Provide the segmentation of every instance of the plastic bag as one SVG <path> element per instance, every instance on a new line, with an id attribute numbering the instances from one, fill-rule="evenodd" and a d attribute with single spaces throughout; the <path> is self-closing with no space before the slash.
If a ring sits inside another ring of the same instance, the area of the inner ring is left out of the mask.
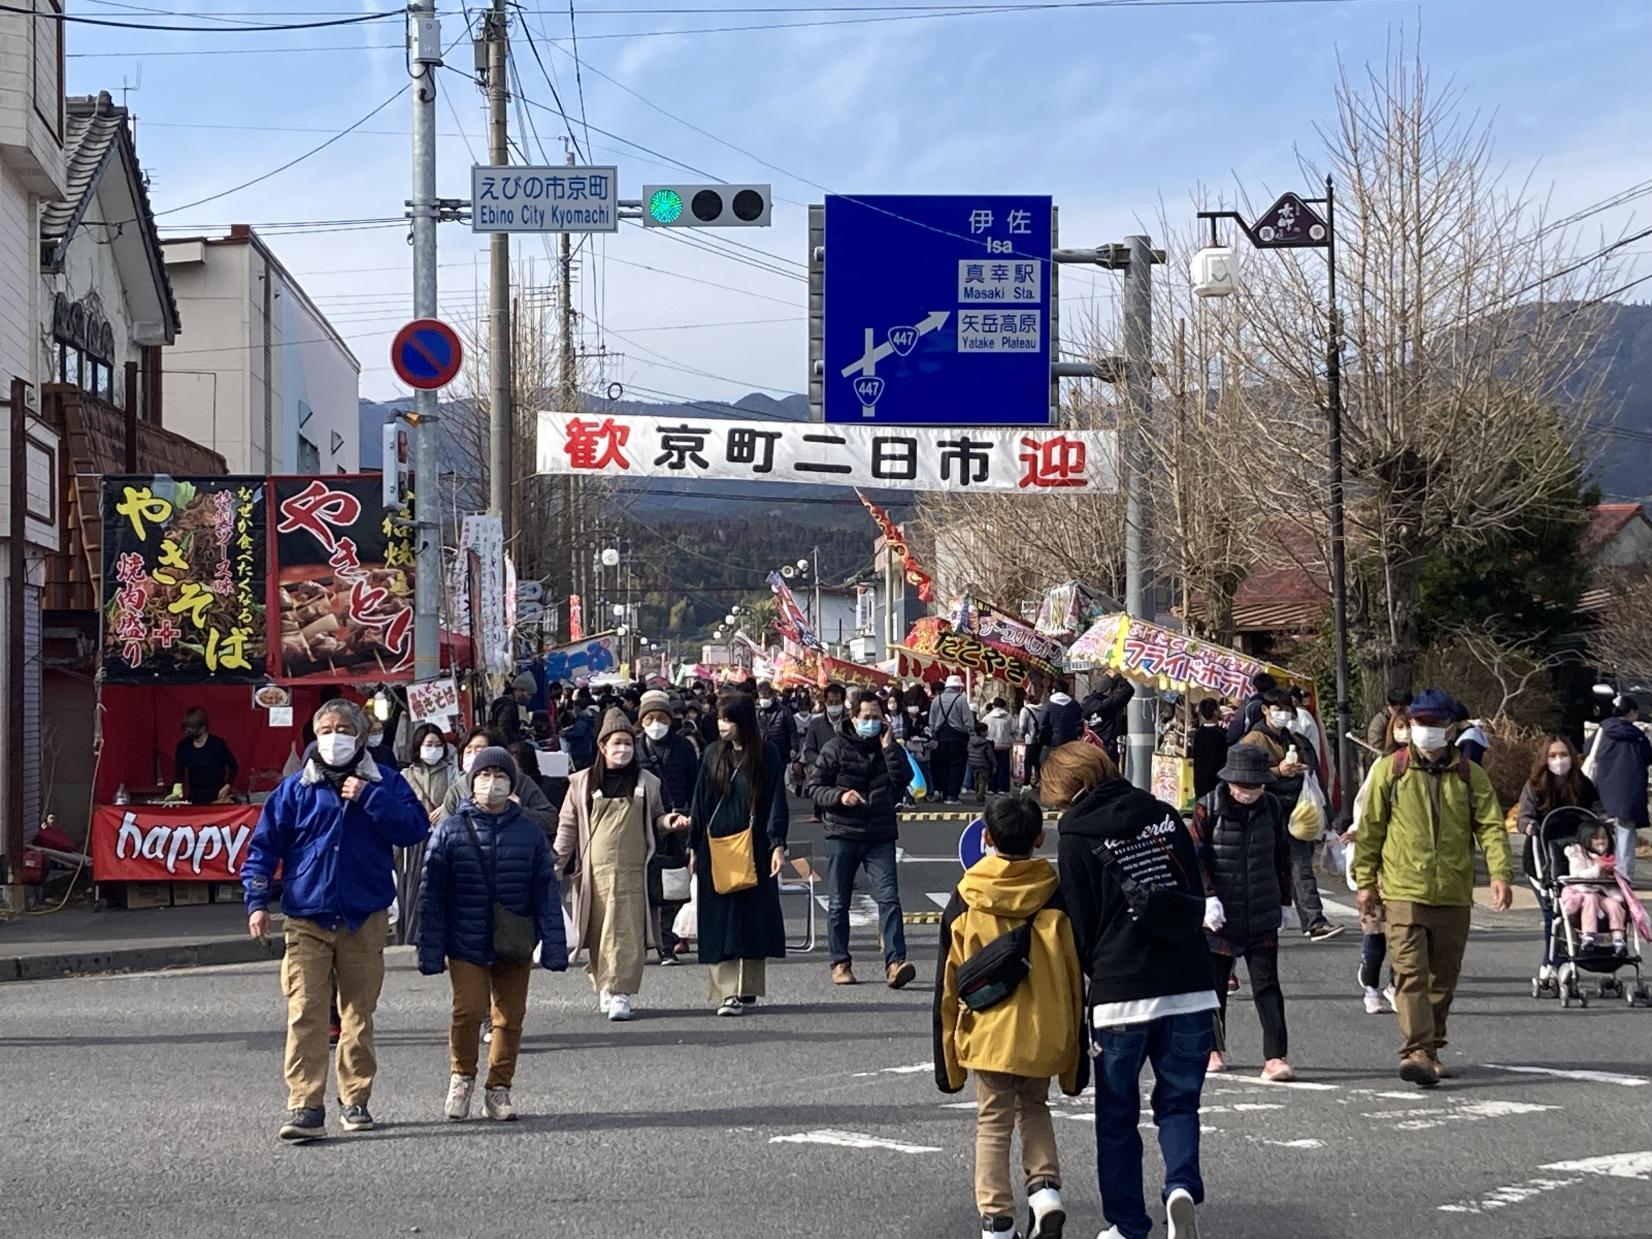
<path id="1" fill-rule="evenodd" d="M 673 922 L 672 931 L 677 938 L 684 940 L 697 940 L 698 933 L 697 922 L 697 898 L 698 882 L 691 883 L 688 901 L 678 912 Z"/>
<path id="2" fill-rule="evenodd" d="M 918 760 L 908 748 L 906 753 L 912 776 L 907 789 L 913 800 L 922 801 L 928 796 L 928 785 Z"/>
<path id="3" fill-rule="evenodd" d="M 1326 802 L 1317 778 L 1311 770 L 1305 774 L 1301 793 L 1291 815 L 1288 825 L 1289 832 L 1293 838 L 1306 842 L 1318 841 L 1324 832 L 1326 824 Z"/>
<path id="4" fill-rule="evenodd" d="M 564 924 L 567 956 L 571 960 L 579 950 L 579 941 L 578 924 L 573 914 L 573 896 L 572 883 L 563 884 L 561 892 L 561 907 Z"/>
<path id="5" fill-rule="evenodd" d="M 1321 868 L 1327 875 L 1344 877 L 1350 865 L 1351 844 L 1345 845 L 1339 837 L 1333 833 L 1328 835 L 1318 861 Z"/>

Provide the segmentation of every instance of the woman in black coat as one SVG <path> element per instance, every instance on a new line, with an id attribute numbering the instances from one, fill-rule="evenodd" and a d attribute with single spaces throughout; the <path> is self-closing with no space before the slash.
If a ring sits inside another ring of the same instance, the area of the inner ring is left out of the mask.
<path id="1" fill-rule="evenodd" d="M 718 739 L 704 754 L 694 795 L 690 844 L 694 854 L 699 960 L 710 967 L 710 995 L 720 1016 L 737 1016 L 766 992 L 766 959 L 786 956 L 785 935 L 778 883 L 784 859 L 789 817 L 784 784 L 784 758 L 775 746 L 761 740 L 753 697 L 744 693 L 730 693 L 717 700 Z M 750 848 L 757 884 L 729 894 L 718 893 L 714 882 L 711 841 L 732 838 L 750 831 Z"/>

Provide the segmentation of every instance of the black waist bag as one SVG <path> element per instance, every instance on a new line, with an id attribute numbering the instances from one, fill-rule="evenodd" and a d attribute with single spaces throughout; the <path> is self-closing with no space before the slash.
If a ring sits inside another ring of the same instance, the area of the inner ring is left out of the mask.
<path id="1" fill-rule="evenodd" d="M 989 1009 L 1010 997 L 1030 973 L 1031 919 L 986 944 L 957 969 L 956 977 L 959 999 L 970 1010 L 979 1012 Z"/>

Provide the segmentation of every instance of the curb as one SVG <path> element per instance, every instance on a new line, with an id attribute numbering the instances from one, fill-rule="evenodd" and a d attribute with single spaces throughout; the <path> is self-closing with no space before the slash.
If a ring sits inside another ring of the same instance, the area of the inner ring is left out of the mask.
<path id="1" fill-rule="evenodd" d="M 249 938 L 118 949 L 67 950 L 57 953 L 15 957 L 0 956 L 0 983 L 8 982 L 59 979 L 72 976 L 98 975 L 259 962 L 282 958 L 285 941 L 279 936 L 273 936 L 263 944 Z"/>

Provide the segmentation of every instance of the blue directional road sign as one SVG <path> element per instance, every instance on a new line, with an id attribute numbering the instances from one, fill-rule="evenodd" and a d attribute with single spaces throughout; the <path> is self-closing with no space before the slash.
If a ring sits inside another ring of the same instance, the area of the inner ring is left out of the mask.
<path id="1" fill-rule="evenodd" d="M 958 846 L 958 852 L 960 863 L 965 870 L 970 869 L 991 851 L 986 841 L 986 826 L 983 818 L 977 818 L 970 822 L 961 833 Z"/>
<path id="2" fill-rule="evenodd" d="M 824 208 L 823 404 L 825 421 L 901 425 L 1048 425 L 1051 411 L 1052 200 L 1047 196 L 827 196 Z"/>

